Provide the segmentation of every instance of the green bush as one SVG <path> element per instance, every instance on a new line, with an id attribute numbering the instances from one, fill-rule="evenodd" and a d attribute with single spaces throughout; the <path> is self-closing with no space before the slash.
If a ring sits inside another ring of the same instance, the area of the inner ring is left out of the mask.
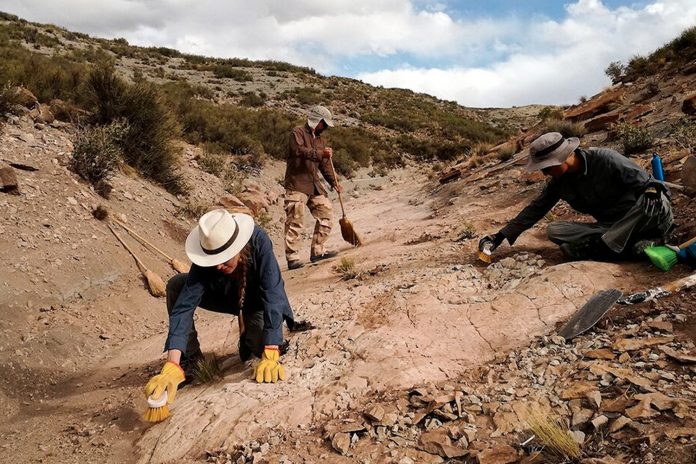
<path id="1" fill-rule="evenodd" d="M 610 78 L 613 84 L 617 84 L 622 80 L 625 69 L 624 65 L 619 61 L 614 61 L 609 64 L 605 70 L 605 74 Z"/>
<path id="2" fill-rule="evenodd" d="M 7 84 L 0 87 L 0 121 L 5 121 L 7 114 L 13 114 L 16 112 L 18 103 L 17 91 L 12 85 Z"/>
<path id="3" fill-rule="evenodd" d="M 243 106 L 254 107 L 259 107 L 264 105 L 265 101 L 260 95 L 254 92 L 245 92 L 240 102 Z"/>
<path id="4" fill-rule="evenodd" d="M 246 71 L 234 67 L 229 65 L 221 65 L 216 65 L 213 69 L 213 74 L 218 78 L 229 78 L 240 82 L 253 81 L 252 75 Z"/>
<path id="5" fill-rule="evenodd" d="M 297 87 L 291 90 L 287 90 L 280 94 L 280 98 L 293 98 L 300 104 L 306 106 L 320 104 L 324 99 L 321 90 L 310 87 Z"/>
<path id="6" fill-rule="evenodd" d="M 177 194 L 185 193 L 185 186 L 177 168 L 179 156 L 173 145 L 173 141 L 180 133 L 178 125 L 156 88 L 150 83 L 138 83 L 130 86 L 116 76 L 112 67 L 103 66 L 95 69 L 90 75 L 88 79 L 93 101 L 96 122 L 104 124 L 123 119 L 128 123 L 129 128 L 121 142 L 124 160 L 146 177 L 159 183 L 172 193 Z"/>
<path id="7" fill-rule="evenodd" d="M 583 137 L 587 131 L 583 123 L 579 122 L 573 122 L 565 120 L 551 120 L 546 122 L 546 132 L 557 132 L 561 133 L 565 137 Z"/>
<path id="8" fill-rule="evenodd" d="M 639 153 L 649 148 L 653 145 L 653 140 L 652 136 L 646 128 L 635 126 L 629 123 L 624 122 L 617 125 L 614 130 L 623 145 L 623 151 L 625 156 L 629 156 L 633 154 Z"/>
<path id="9" fill-rule="evenodd" d="M 117 167 L 122 156 L 121 146 L 123 137 L 127 134 L 128 127 L 124 123 L 115 122 L 106 126 L 97 126 L 78 129 L 74 142 L 74 147 L 70 164 L 70 168 L 84 179 L 92 184 L 100 195 L 107 199 L 112 188 L 109 182 Z"/>

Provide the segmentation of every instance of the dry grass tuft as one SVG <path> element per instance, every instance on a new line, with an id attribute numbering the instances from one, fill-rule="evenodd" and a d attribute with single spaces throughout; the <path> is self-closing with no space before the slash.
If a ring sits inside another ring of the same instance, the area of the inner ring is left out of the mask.
<path id="1" fill-rule="evenodd" d="M 222 378 L 222 370 L 219 362 L 216 356 L 214 354 L 209 357 L 204 357 L 198 360 L 194 369 L 193 375 L 196 381 L 200 383 L 207 383 L 211 382 L 217 378 Z"/>
<path id="2" fill-rule="evenodd" d="M 342 257 L 339 264 L 338 264 L 333 267 L 333 271 L 340 275 L 342 280 L 350 280 L 355 278 L 360 274 L 356 269 L 355 263 L 353 259 L 349 257 Z"/>
<path id="3" fill-rule="evenodd" d="M 559 462 L 564 462 L 561 460 L 579 459 L 582 453 L 580 446 L 573 438 L 568 427 L 562 419 L 554 415 L 550 412 L 543 412 L 538 409 L 530 408 L 527 411 L 526 421 L 539 442 L 544 446 L 545 453 L 551 454 L 558 458 Z"/>

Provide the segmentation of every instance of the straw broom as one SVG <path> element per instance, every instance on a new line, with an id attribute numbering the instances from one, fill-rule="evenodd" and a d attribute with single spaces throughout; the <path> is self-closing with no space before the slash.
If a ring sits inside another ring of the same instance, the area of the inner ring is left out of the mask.
<path id="1" fill-rule="evenodd" d="M 346 216 L 343 202 L 341 192 L 337 191 L 342 212 L 342 217 L 339 221 L 342 236 L 345 241 L 357 247 L 362 246 L 362 240 L 354 228 L 352 223 Z M 338 184 L 336 173 L 334 167 L 332 158 L 329 158 L 332 172 L 334 178 Z"/>
<path id="2" fill-rule="evenodd" d="M 180 273 L 188 273 L 190 269 L 190 265 L 169 256 L 144 238 L 139 235 L 116 218 L 112 218 L 111 220 L 127 231 L 130 235 L 138 241 L 144 246 L 148 248 L 155 253 L 157 253 L 164 257 L 169 263 L 173 269 Z"/>
<path id="3" fill-rule="evenodd" d="M 118 240 L 131 255 L 135 260 L 138 267 L 147 282 L 150 293 L 156 297 L 166 296 L 166 287 L 161 277 L 154 272 L 147 269 L 137 256 L 123 240 L 113 228 L 111 224 L 107 222 L 107 226 L 116 237 Z"/>

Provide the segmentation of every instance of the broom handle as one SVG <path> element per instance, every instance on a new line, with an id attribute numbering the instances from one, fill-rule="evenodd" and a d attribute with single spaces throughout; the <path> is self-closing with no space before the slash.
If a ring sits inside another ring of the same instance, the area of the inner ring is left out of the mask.
<path id="1" fill-rule="evenodd" d="M 330 160 L 330 164 L 333 176 L 337 186 L 338 184 L 338 179 L 335 170 L 332 158 L 331 156 L 329 159 Z M 337 191 L 342 211 L 342 215 L 344 219 L 346 216 L 344 206 L 342 199 L 341 191 Z"/>
<path id="2" fill-rule="evenodd" d="M 662 287 L 670 293 L 694 286 L 696 283 L 696 273 L 674 281 L 670 282 Z"/>
<path id="3" fill-rule="evenodd" d="M 696 243 L 696 237 L 695 237 L 685 242 L 678 246 L 679 249 L 682 250 L 686 248 L 695 243 Z"/>
<path id="4" fill-rule="evenodd" d="M 146 274 L 147 269 L 144 265 L 136 255 L 117 233 L 109 223 L 107 225 L 112 232 L 116 237 L 121 244 L 122 244 L 135 260 L 138 267 L 142 274 Z"/>
<path id="5" fill-rule="evenodd" d="M 164 258 L 171 262 L 173 259 L 166 254 L 148 241 L 144 238 L 139 235 L 131 229 L 117 219 L 113 219 L 118 225 L 124 229 L 135 238 L 142 244 L 147 247 L 163 256 Z"/>

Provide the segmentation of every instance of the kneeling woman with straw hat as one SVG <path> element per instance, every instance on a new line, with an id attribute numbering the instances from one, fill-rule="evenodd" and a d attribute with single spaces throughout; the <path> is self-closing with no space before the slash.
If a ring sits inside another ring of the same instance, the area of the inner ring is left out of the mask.
<path id="1" fill-rule="evenodd" d="M 272 243 L 264 230 L 255 225 L 252 217 L 239 213 L 231 214 L 222 208 L 204 214 L 186 240 L 186 253 L 193 264 L 189 273 L 176 275 L 167 284 L 167 307 L 169 314 L 169 331 L 165 346 L 167 360 L 160 374 L 153 377 L 146 386 L 145 392 L 151 409 L 162 401 L 163 393 L 167 396 L 166 404 L 171 404 L 179 384 L 185 380 L 185 371 L 202 357 L 193 319 L 194 310 L 199 306 L 205 309 L 240 316 L 239 356 L 244 362 L 253 355 L 261 359 L 255 369 L 254 376 L 257 382 L 275 382 L 285 379 L 285 370 L 279 362 L 280 348 L 283 344 L 283 322 L 287 321 L 289 327 L 294 327 L 293 314 L 285 290 L 278 263 L 272 249 Z"/>

